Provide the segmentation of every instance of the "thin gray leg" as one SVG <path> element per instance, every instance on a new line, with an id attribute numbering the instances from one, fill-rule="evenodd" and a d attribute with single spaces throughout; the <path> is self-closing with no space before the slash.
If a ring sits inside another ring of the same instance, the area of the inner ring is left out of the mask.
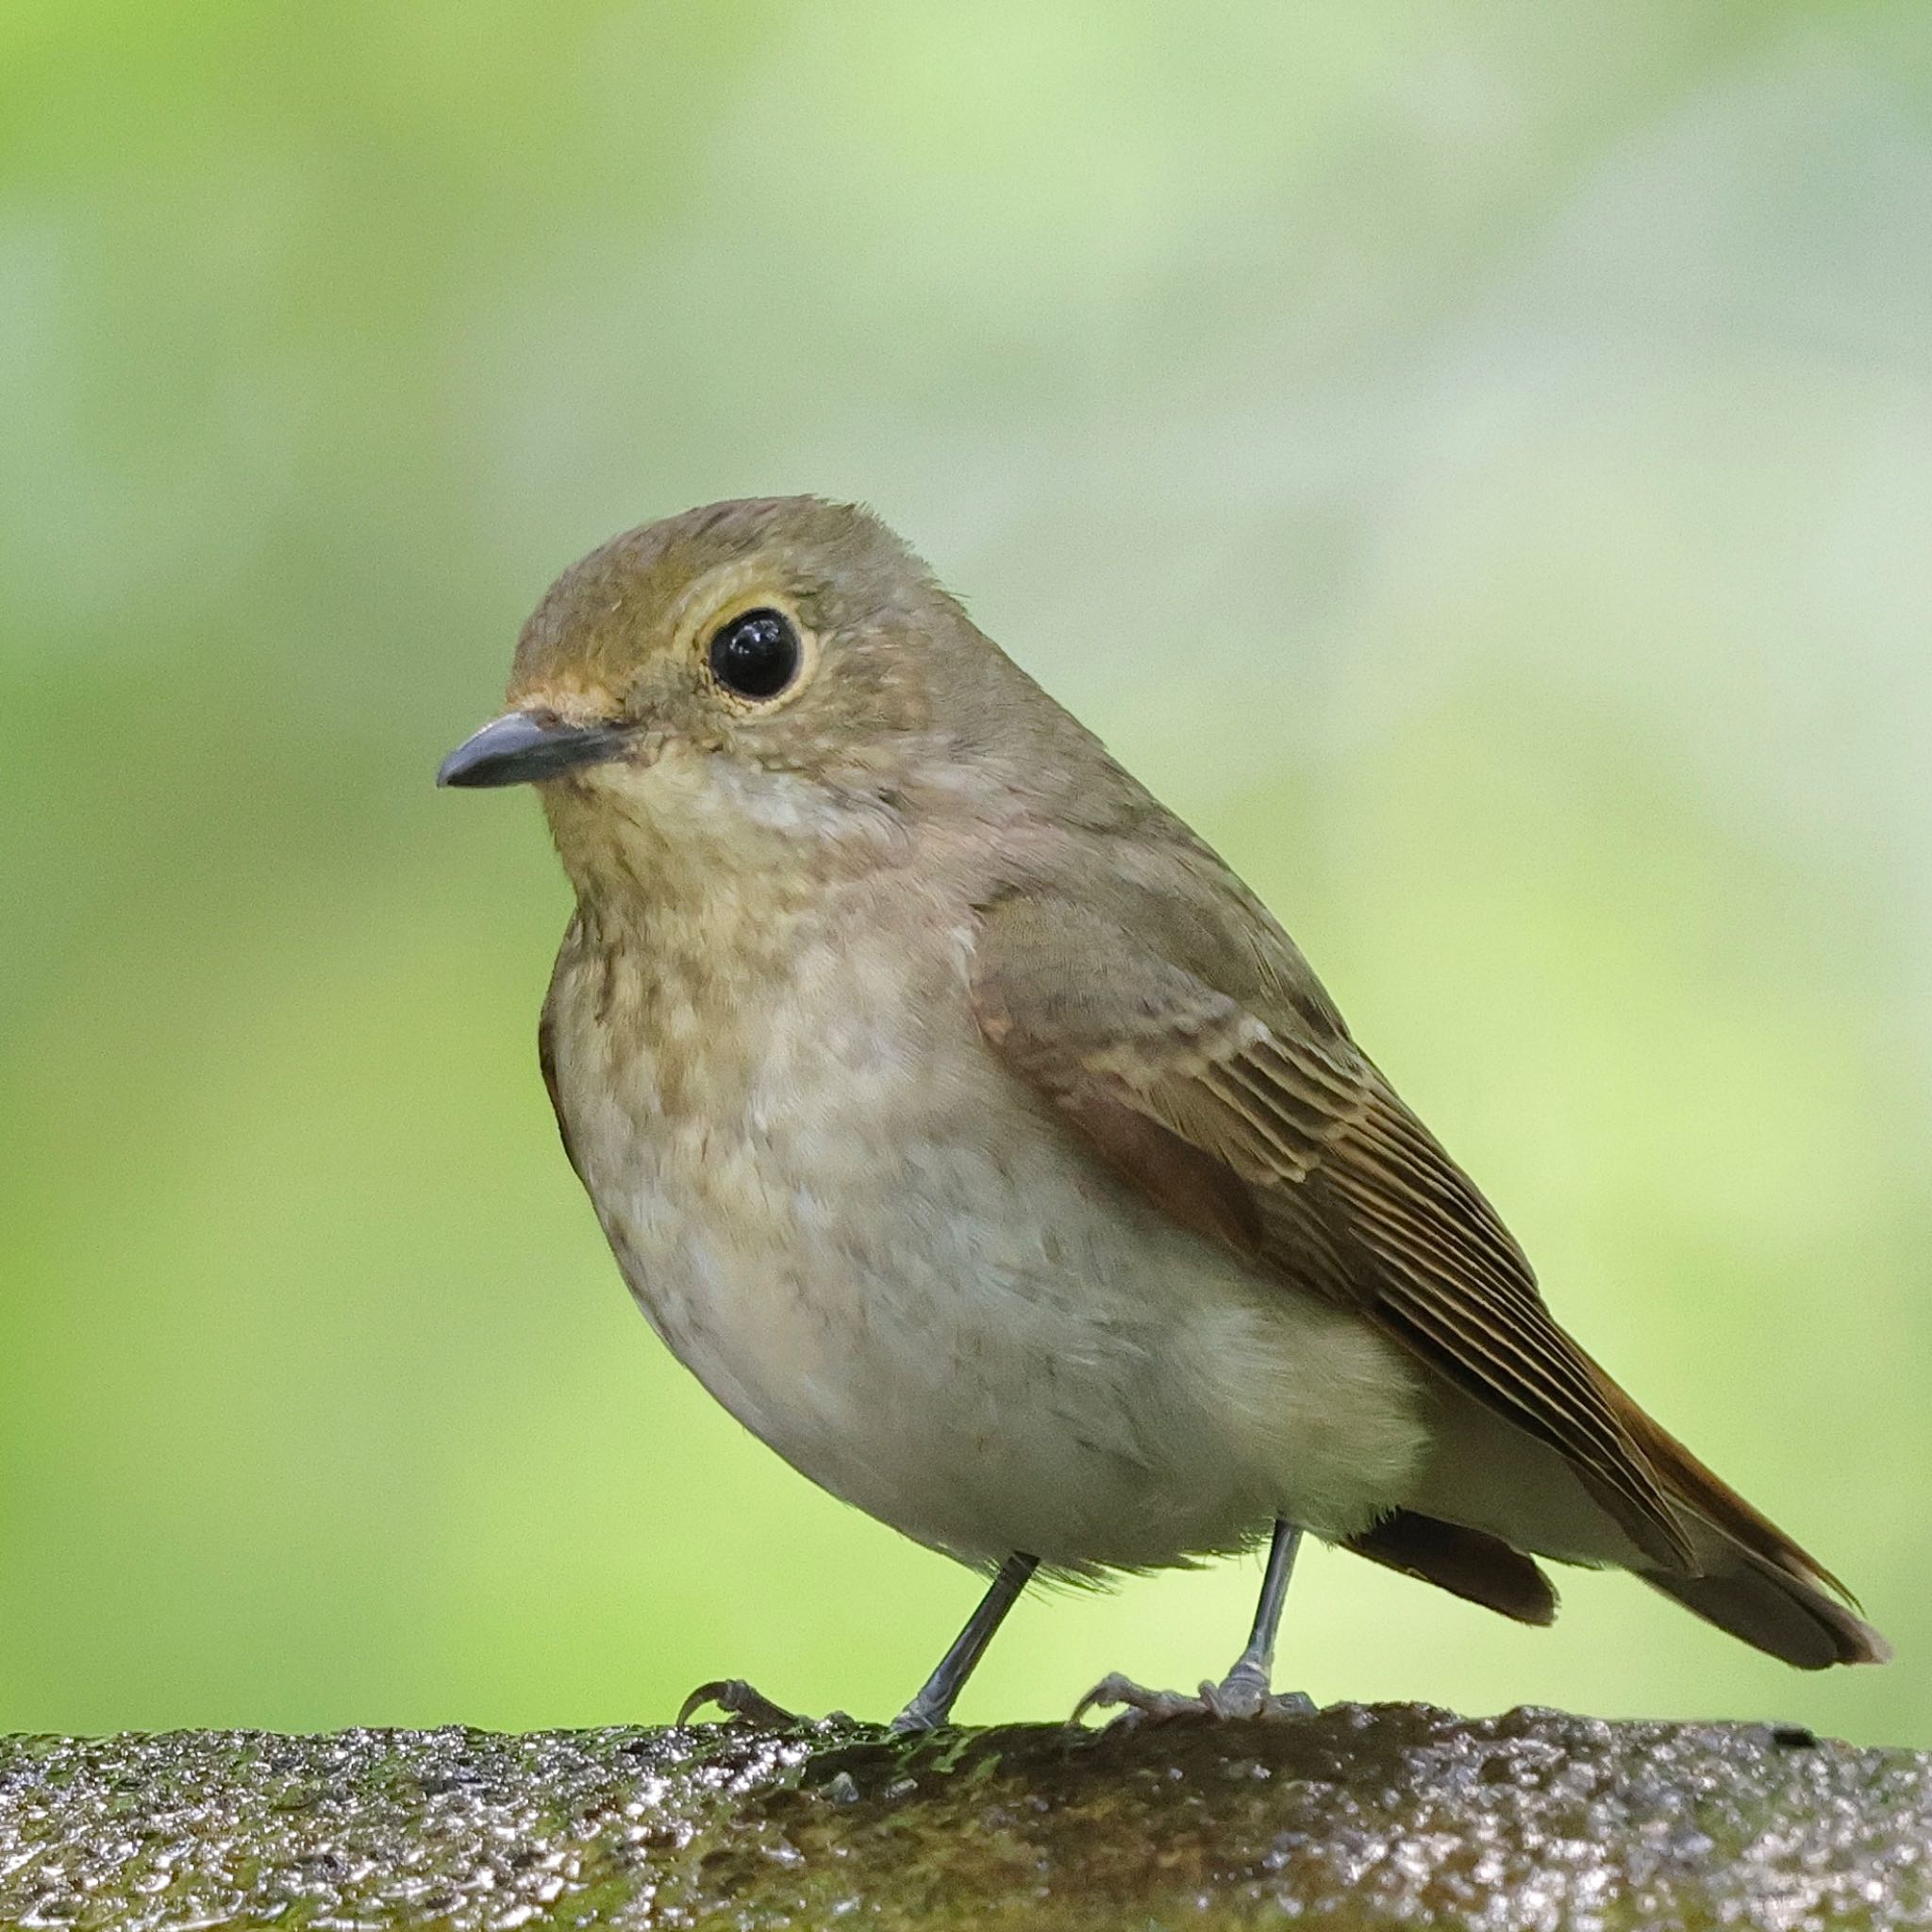
<path id="1" fill-rule="evenodd" d="M 1075 1723 L 1090 1707 L 1128 1707 L 1122 1722 L 1186 1716 L 1226 1719 L 1295 1716 L 1314 1711 L 1313 1701 L 1299 1691 L 1276 1696 L 1270 1688 L 1276 1634 L 1303 1531 L 1279 1519 L 1274 1524 L 1259 1599 L 1247 1645 L 1221 1683 L 1203 1682 L 1198 1696 L 1147 1690 L 1119 1674 L 1110 1674 L 1091 1690 L 1073 1712 Z"/>
<path id="2" fill-rule="evenodd" d="M 1247 1644 L 1219 1688 L 1231 1705 L 1252 1697 L 1258 1703 L 1266 1703 L 1270 1696 L 1276 1636 L 1303 1533 L 1299 1527 L 1278 1519 L 1274 1524 L 1255 1618 Z"/>
<path id="3" fill-rule="evenodd" d="M 1021 1594 L 1038 1567 L 1038 1557 L 1017 1553 L 1005 1560 L 986 1593 L 923 1688 L 891 1723 L 891 1730 L 901 1733 L 931 1729 L 945 1723 L 959 1693 L 1004 1619 Z"/>

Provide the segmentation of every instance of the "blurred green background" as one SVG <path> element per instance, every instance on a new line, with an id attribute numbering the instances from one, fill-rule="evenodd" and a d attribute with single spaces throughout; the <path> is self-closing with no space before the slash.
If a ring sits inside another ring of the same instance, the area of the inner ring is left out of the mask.
<path id="1" fill-rule="evenodd" d="M 1932 17 L 1924 7 L 1692 5 L 510 4 L 510 0 L 8 0 L 0 20 L 0 1728 L 658 1721 L 703 1677 L 740 1671 L 796 1706 L 885 1714 L 917 1684 L 977 1594 L 974 1580 L 812 1491 L 709 1404 L 634 1314 L 556 1142 L 534 1060 L 535 1014 L 568 899 L 530 797 L 436 794 L 437 758 L 493 708 L 517 625 L 555 572 L 614 529 L 722 495 L 808 489 L 872 501 L 966 594 L 980 621 L 1229 854 L 1302 939 L 1370 1048 L 1512 1220 L 1561 1314 L 1664 1421 L 1847 1576 L 1901 1652 L 1893 1668 L 1805 1678 L 1727 1641 L 1624 1578 L 1567 1574 L 1559 1626 L 1527 1633 L 1342 1556 L 1313 1555 L 1291 1604 L 1283 1675 L 1318 1695 L 1791 1718 L 1866 1740 L 1932 1744 Z M 968 1720 L 1058 1715 L 1106 1668 L 1186 1684 L 1228 1661 L 1248 1616 L 1253 1564 L 1024 1604 L 961 1707 Z"/>

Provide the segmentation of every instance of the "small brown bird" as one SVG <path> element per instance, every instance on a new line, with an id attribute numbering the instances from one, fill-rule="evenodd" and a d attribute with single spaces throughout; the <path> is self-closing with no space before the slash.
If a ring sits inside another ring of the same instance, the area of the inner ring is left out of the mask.
<path id="1" fill-rule="evenodd" d="M 1228 1675 L 1190 1699 L 1107 1677 L 1087 1702 L 1230 1716 L 1307 1707 L 1269 1690 L 1276 1623 L 1303 1530 L 1528 1624 L 1550 1623 L 1557 1598 L 1534 1557 L 1629 1570 L 1714 1624 L 1802 1669 L 1884 1658 L 1884 1640 L 1842 1605 L 1839 1582 L 1648 1418 L 1552 1319 L 1527 1261 L 1492 1209 L 1364 1054 L 1291 940 L 1221 859 L 990 641 L 900 541 L 864 510 L 807 497 L 717 504 L 619 536 L 562 575 L 522 633 L 505 712 L 448 757 L 441 784 L 536 783 L 577 897 L 541 1018 L 541 1058 L 564 1141 L 632 1292 L 662 1340 L 733 1415 L 811 1480 L 914 1539 L 993 1575 L 991 1590 L 897 1726 L 937 1725 L 1035 1569 L 1080 1578 L 1178 1565 L 1273 1536 L 1252 1637 Z M 735 1681 L 702 1692 L 753 1714 L 775 1709 Z"/>

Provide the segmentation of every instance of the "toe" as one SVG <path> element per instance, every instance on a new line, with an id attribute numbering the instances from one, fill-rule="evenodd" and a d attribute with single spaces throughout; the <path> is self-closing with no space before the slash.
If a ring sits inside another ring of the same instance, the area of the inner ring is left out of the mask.
<path id="1" fill-rule="evenodd" d="M 1129 1724 L 1148 1719 L 1162 1721 L 1181 1716 L 1204 1714 L 1208 1707 L 1200 1699 L 1174 1692 L 1149 1690 L 1116 1673 L 1104 1677 L 1078 1702 L 1070 1722 L 1078 1723 L 1090 1709 L 1124 1707 L 1123 1715 L 1115 1723 Z"/>
<path id="2" fill-rule="evenodd" d="M 743 1678 L 731 1678 L 708 1682 L 694 1690 L 681 1705 L 676 1721 L 679 1725 L 688 1724 L 693 1712 L 708 1704 L 715 1705 L 728 1716 L 741 1718 L 760 1728 L 787 1728 L 803 1722 L 796 1715 L 773 1703 Z"/>
<path id="3" fill-rule="evenodd" d="M 1139 1689 L 1121 1674 L 1111 1672 L 1092 1686 L 1076 1704 L 1068 1722 L 1078 1724 L 1089 1711 L 1097 1708 L 1110 1708 L 1132 1701 L 1131 1694 Z"/>

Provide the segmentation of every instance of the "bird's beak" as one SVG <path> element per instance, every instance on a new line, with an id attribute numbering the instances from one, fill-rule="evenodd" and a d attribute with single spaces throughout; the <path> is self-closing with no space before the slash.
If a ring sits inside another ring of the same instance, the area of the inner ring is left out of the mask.
<path id="1" fill-rule="evenodd" d="M 622 757 L 632 741 L 629 732 L 609 724 L 573 724 L 550 713 L 513 710 L 485 724 L 449 754 L 437 772 L 437 785 L 471 788 L 496 787 L 554 778 L 576 768 Z"/>

